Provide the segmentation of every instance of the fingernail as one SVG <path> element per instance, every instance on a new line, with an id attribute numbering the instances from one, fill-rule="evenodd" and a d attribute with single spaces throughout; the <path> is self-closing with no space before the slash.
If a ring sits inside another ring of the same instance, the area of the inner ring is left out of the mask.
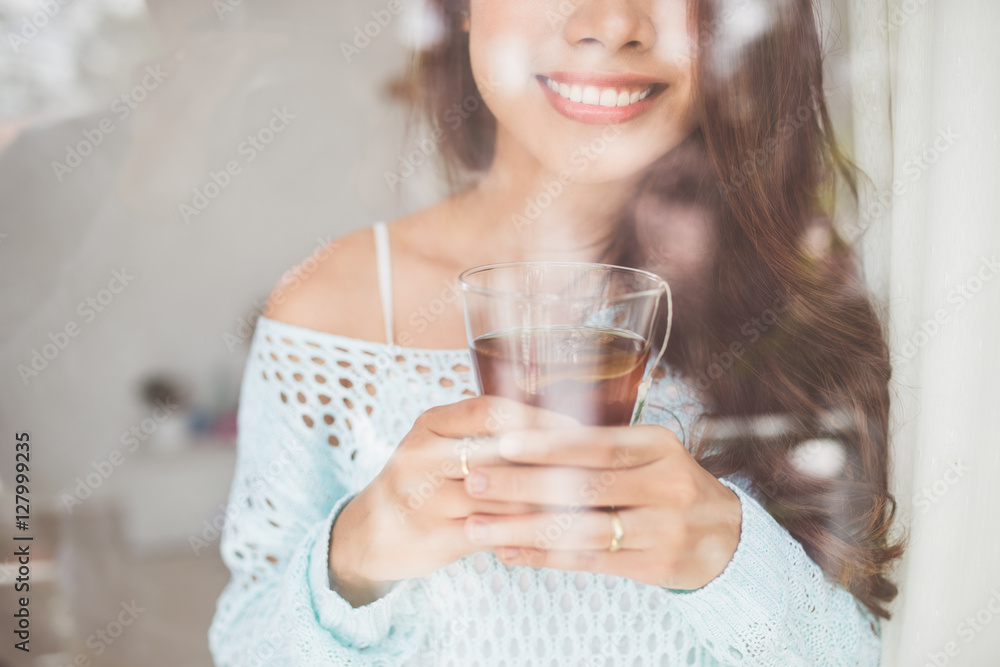
<path id="1" fill-rule="evenodd" d="M 466 524 L 466 529 L 467 537 L 473 542 L 480 543 L 486 541 L 488 534 L 488 528 L 485 523 L 478 521 L 471 521 Z"/>
<path id="2" fill-rule="evenodd" d="M 511 435 L 502 435 L 499 441 L 498 446 L 501 456 L 508 457 L 518 456 L 523 450 L 523 443 L 519 437 Z"/>
<path id="3" fill-rule="evenodd" d="M 477 494 L 482 493 L 486 490 L 488 482 L 487 477 L 482 473 L 478 471 L 474 471 L 467 477 L 466 482 L 467 490 L 471 493 Z"/>
<path id="4" fill-rule="evenodd" d="M 583 424 L 577 419 L 565 414 L 560 413 L 553 416 L 552 426 L 558 428 L 565 428 L 581 426 Z"/>
<path id="5" fill-rule="evenodd" d="M 502 547 L 500 550 L 500 560 L 513 560 L 517 558 L 520 554 L 520 549 L 513 547 Z"/>

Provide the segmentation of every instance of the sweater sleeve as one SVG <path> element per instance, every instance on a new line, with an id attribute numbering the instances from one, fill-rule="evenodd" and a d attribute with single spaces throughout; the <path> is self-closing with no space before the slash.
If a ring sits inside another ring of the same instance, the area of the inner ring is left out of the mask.
<path id="1" fill-rule="evenodd" d="M 699 636 L 708 638 L 705 649 L 722 665 L 791 667 L 796 666 L 876 667 L 880 660 L 880 632 L 877 619 L 858 603 L 851 593 L 827 579 L 819 566 L 807 555 L 802 547 L 734 478 L 720 480 L 738 495 L 742 508 L 742 531 L 735 554 L 722 574 L 699 590 L 672 592 Z"/>
<path id="2" fill-rule="evenodd" d="M 293 380 L 266 363 L 257 334 L 247 365 L 240 398 L 237 463 L 221 543 L 221 555 L 232 577 L 220 598 L 209 633 L 210 650 L 219 667 L 310 665 L 392 665 L 404 663 L 421 645 L 421 627 L 411 606 L 417 580 L 400 582 L 384 598 L 355 609 L 330 588 L 328 569 L 329 540 L 334 520 L 362 483 L 353 458 L 364 459 L 349 420 L 325 407 L 310 412 L 309 402 L 282 383 Z M 334 425 L 328 429 L 316 429 L 325 416 Z M 345 400 L 331 390 L 333 406 Z"/>

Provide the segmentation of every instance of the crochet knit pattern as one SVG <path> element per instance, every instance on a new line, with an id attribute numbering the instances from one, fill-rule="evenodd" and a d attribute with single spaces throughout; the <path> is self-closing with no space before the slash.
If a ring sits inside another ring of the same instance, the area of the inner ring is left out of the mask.
<path id="1" fill-rule="evenodd" d="M 691 592 L 671 591 L 621 577 L 504 565 L 489 551 L 468 556 L 426 577 L 398 582 L 384 598 L 356 609 L 329 588 L 328 551 L 332 525 L 342 507 L 374 478 L 419 415 L 428 408 L 477 395 L 469 351 L 415 349 L 357 340 L 261 318 L 258 323 L 243 381 L 239 418 L 238 459 L 220 551 L 233 576 L 220 598 L 209 636 L 212 653 L 219 667 L 351 665 L 504 666 L 657 666 L 676 665 L 875 666 L 880 660 L 878 621 L 845 590 L 829 581 L 796 541 L 765 511 L 739 478 L 721 480 L 736 492 L 743 506 L 742 532 L 736 553 L 724 572 L 705 587 Z M 683 435 L 701 408 L 681 379 L 668 375 L 654 382 L 650 401 L 668 408 L 677 420 L 664 424 Z"/>

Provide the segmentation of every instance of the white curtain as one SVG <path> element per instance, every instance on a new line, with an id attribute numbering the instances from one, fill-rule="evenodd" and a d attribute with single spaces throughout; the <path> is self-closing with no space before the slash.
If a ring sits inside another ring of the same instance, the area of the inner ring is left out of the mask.
<path id="1" fill-rule="evenodd" d="M 896 577 L 901 589 L 892 621 L 884 626 L 884 666 L 1000 666 L 1000 389 L 1000 335 L 1000 38 L 1000 2 L 993 0 L 848 0 L 853 88 L 854 156 L 873 182 L 862 203 L 862 248 L 868 282 L 886 305 L 894 358 L 894 491 L 900 503 L 901 525 L 909 530 L 910 544 Z"/>

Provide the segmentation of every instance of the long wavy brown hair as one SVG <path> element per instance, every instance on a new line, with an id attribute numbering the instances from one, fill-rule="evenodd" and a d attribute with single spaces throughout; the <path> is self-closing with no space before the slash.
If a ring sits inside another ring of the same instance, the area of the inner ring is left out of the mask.
<path id="1" fill-rule="evenodd" d="M 689 0 L 690 29 L 697 37 L 696 86 L 701 125 L 685 142 L 651 166 L 603 254 L 607 262 L 663 270 L 675 291 L 675 326 L 665 359 L 697 389 L 705 409 L 694 450 L 699 462 L 716 476 L 745 475 L 771 514 L 827 573 L 878 617 L 889 618 L 886 606 L 898 593 L 886 572 L 903 547 L 889 535 L 896 504 L 888 489 L 890 362 L 882 324 L 859 274 L 855 253 L 833 226 L 833 202 L 843 193 L 856 196 L 856 172 L 836 147 L 823 89 L 823 54 L 811 0 L 759 0 L 770 16 L 770 25 L 740 45 L 731 40 L 734 17 L 720 12 L 718 0 Z M 493 158 L 496 122 L 476 88 L 471 69 L 467 34 L 462 28 L 467 0 L 433 0 L 445 26 L 446 38 L 416 56 L 410 88 L 421 92 L 416 106 L 443 134 L 441 150 L 451 181 L 487 170 Z M 666 265 L 649 240 L 664 234 L 678 210 L 702 222 L 703 248 L 695 269 L 671 272 L 670 265 L 689 265 L 689 256 L 666 250 Z M 473 112 L 461 123 L 448 123 L 446 113 L 462 107 Z"/>

